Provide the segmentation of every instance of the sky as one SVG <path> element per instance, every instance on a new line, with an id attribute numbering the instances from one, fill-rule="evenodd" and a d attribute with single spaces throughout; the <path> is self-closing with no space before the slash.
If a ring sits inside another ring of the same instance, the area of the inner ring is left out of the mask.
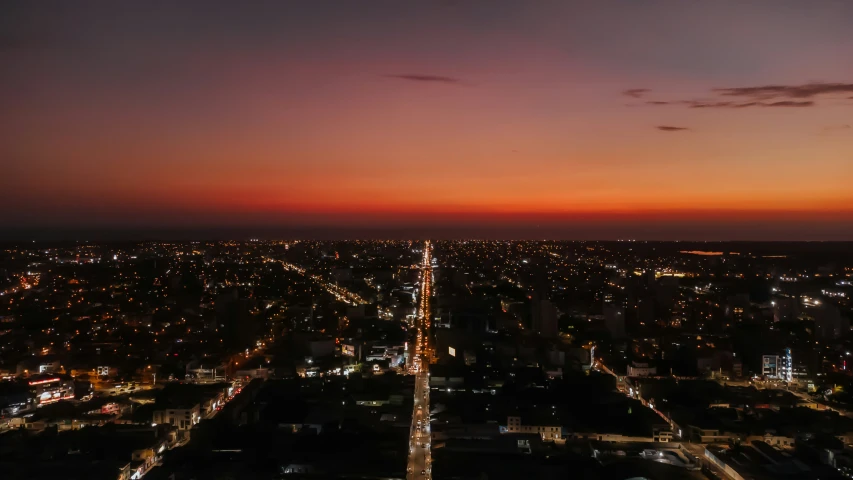
<path id="1" fill-rule="evenodd" d="M 853 240 L 853 1 L 794 0 L 689 2 L 673 1 L 328 1 L 37 2 L 12 0 L 0 4 L 0 224 L 5 232 L 231 228 L 365 229 L 463 232 L 471 236 L 733 240 Z"/>

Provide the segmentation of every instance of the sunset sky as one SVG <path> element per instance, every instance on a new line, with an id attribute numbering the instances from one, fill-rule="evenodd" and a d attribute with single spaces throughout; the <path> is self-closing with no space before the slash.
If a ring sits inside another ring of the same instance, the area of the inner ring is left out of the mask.
<path id="1" fill-rule="evenodd" d="M 367 227 L 465 227 L 489 237 L 498 227 L 519 232 L 546 224 L 553 235 L 709 239 L 853 239 L 853 1 L 472 1 L 323 1 L 207 2 L 3 2 L 0 13 L 0 223 L 10 230 L 34 228 Z"/>

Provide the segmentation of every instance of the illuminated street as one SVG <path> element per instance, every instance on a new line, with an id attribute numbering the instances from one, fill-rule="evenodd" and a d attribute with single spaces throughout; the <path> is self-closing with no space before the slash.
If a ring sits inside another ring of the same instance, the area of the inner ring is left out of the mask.
<path id="1" fill-rule="evenodd" d="M 325 280 L 318 275 L 309 275 L 304 268 L 298 266 L 283 260 L 279 260 L 268 258 L 264 261 L 278 262 L 287 270 L 296 272 L 309 278 L 333 295 L 339 300 L 348 304 L 353 305 L 368 303 L 353 292 Z"/>
<path id="2" fill-rule="evenodd" d="M 853 480 L 853 119 L 853 67 L 853 0 L 718 2 L 353 1 L 293 2 L 179 1 L 152 8 L 142 2 L 62 2 L 62 9 L 14 0 L 0 3 L 0 106 L 3 127 L 0 227 L 0 480 L 187 480 L 191 479 L 506 480 L 528 479 Z"/>
<path id="3" fill-rule="evenodd" d="M 418 312 L 416 319 L 417 337 L 415 343 L 415 349 L 409 369 L 416 375 L 412 420 L 410 432 L 410 440 L 409 459 L 407 469 L 407 479 L 427 479 L 431 477 L 431 470 L 429 404 L 429 354 L 430 300 L 432 284 L 431 253 L 431 243 L 426 242 L 423 255 L 420 297 Z"/>
<path id="4" fill-rule="evenodd" d="M 331 294 L 338 300 L 349 305 L 360 305 L 369 303 L 357 294 L 332 282 L 324 280 L 321 276 L 309 274 L 305 268 L 299 266 L 281 259 L 275 259 L 266 257 L 265 262 L 279 262 L 286 270 L 298 273 L 311 280 Z M 390 318 L 392 315 L 387 309 L 379 308 L 380 315 Z"/>

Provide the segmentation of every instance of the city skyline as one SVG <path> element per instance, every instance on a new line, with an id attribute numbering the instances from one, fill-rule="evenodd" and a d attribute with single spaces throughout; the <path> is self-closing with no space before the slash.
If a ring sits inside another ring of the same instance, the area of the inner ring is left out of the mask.
<path id="1" fill-rule="evenodd" d="M 27 239 L 39 232 L 79 232 L 80 236 L 119 231 L 238 232 L 336 230 L 345 238 L 354 231 L 439 237 L 538 238 L 693 240 L 853 240 L 853 132 L 849 113 L 853 103 L 853 5 L 843 2 L 804 2 L 686 4 L 672 1 L 571 3 L 567 2 L 447 2 L 410 4 L 392 2 L 231 5 L 227 3 L 127 5 L 93 2 L 72 5 L 7 4 L 0 8 L 0 88 L 0 124 L 6 135 L 0 146 L 4 174 L 0 180 L 2 239 Z"/>

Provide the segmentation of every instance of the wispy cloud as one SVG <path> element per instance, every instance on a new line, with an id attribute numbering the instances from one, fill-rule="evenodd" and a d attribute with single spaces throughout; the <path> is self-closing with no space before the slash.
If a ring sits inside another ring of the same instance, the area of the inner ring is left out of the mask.
<path id="1" fill-rule="evenodd" d="M 456 78 L 444 76 L 421 74 L 389 74 L 385 77 L 418 82 L 431 82 L 438 83 L 457 84 L 461 83 L 461 80 Z"/>
<path id="2" fill-rule="evenodd" d="M 752 87 L 738 87 L 716 88 L 713 91 L 723 96 L 731 96 L 752 98 L 758 100 L 766 100 L 778 98 L 791 98 L 795 99 L 812 98 L 820 95 L 842 93 L 853 93 L 853 83 L 824 83 L 817 82 L 800 85 L 768 85 Z"/>
<path id="3" fill-rule="evenodd" d="M 623 95 L 634 98 L 641 98 L 652 90 L 644 88 L 635 88 L 633 89 L 629 89 L 622 92 Z"/>
<path id="4" fill-rule="evenodd" d="M 811 101 L 789 101 L 765 102 L 748 102 L 744 103 L 723 101 L 719 102 L 685 101 L 687 102 L 680 102 L 689 105 L 689 108 L 733 108 L 737 109 L 741 108 L 758 107 L 811 107 L 815 105 L 815 102 Z"/>
<path id="5" fill-rule="evenodd" d="M 853 127 L 849 124 L 844 124 L 842 125 L 837 125 L 827 126 L 822 129 L 822 133 L 827 134 L 841 132 L 849 132 L 853 131 Z"/>
<path id="6" fill-rule="evenodd" d="M 759 106 L 772 107 L 810 107 L 815 105 L 815 102 L 811 101 L 777 101 L 779 102 L 767 103 L 760 103 Z"/>
<path id="7" fill-rule="evenodd" d="M 732 102 L 712 102 L 690 101 L 679 102 L 687 105 L 691 108 L 730 108 L 736 105 Z"/>
<path id="8" fill-rule="evenodd" d="M 650 106 L 681 105 L 690 108 L 726 108 L 739 109 L 753 107 L 786 107 L 799 108 L 816 106 L 819 97 L 840 94 L 853 93 L 853 83 L 825 83 L 816 82 L 800 85 L 767 85 L 751 87 L 735 87 L 715 88 L 710 91 L 718 97 L 699 100 L 646 100 L 643 104 Z M 646 95 L 651 89 L 633 89 L 623 91 L 622 94 L 637 99 L 646 99 Z"/>
<path id="9" fill-rule="evenodd" d="M 661 131 L 671 132 L 686 131 L 691 130 L 687 127 L 667 126 L 657 126 L 656 128 Z"/>

